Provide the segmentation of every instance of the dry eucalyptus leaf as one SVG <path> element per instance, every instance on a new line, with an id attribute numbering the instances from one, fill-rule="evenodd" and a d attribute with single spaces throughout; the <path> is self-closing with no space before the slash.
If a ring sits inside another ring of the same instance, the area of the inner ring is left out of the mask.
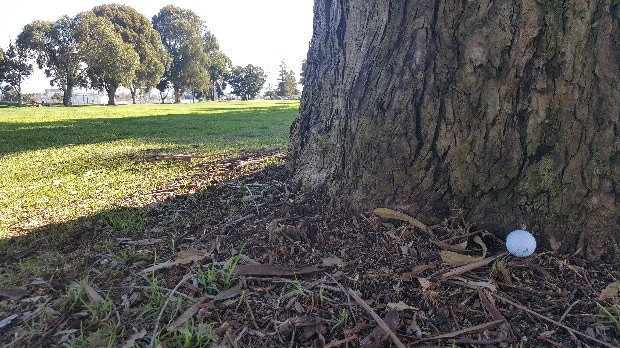
<path id="1" fill-rule="evenodd" d="M 382 218 L 390 219 L 394 219 L 408 222 L 412 225 L 422 230 L 427 231 L 431 230 L 424 224 L 418 220 L 410 216 L 396 211 L 391 209 L 385 208 L 376 208 L 372 213 Z"/>
<path id="2" fill-rule="evenodd" d="M 600 300 L 612 299 L 616 299 L 619 297 L 620 291 L 620 281 L 616 281 L 608 285 L 601 293 L 598 298 Z"/>
<path id="3" fill-rule="evenodd" d="M 422 289 L 425 290 L 431 287 L 432 286 L 432 282 L 426 278 L 417 278 L 419 282 Z"/>
<path id="4" fill-rule="evenodd" d="M 388 302 L 387 307 L 391 309 L 404 310 L 418 310 L 418 308 L 414 307 L 411 306 L 402 301 L 397 302 L 399 303 L 389 303 Z"/>
<path id="5" fill-rule="evenodd" d="M 440 252 L 441 259 L 447 264 L 455 266 L 459 266 L 472 263 L 480 260 L 485 257 L 475 257 L 461 254 L 446 250 Z"/>
<path id="6" fill-rule="evenodd" d="M 322 263 L 320 266 L 324 267 L 335 266 L 341 267 L 344 266 L 344 262 L 340 258 L 336 257 L 326 257 L 328 258 L 323 258 Z"/>
<path id="7" fill-rule="evenodd" d="M 147 268 L 142 271 L 143 274 L 147 274 L 160 269 L 173 267 L 177 265 L 188 264 L 194 262 L 198 262 L 203 260 L 206 258 L 211 257 L 210 253 L 203 250 L 195 249 L 181 250 L 174 261 L 169 261 L 158 264 Z"/>

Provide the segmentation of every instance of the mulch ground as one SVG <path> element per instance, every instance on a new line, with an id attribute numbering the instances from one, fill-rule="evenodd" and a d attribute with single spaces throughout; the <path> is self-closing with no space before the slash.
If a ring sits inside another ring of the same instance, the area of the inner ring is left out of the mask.
<path id="1" fill-rule="evenodd" d="M 102 321 L 86 313 L 63 310 L 62 301 L 74 280 L 81 283 L 91 301 L 104 296 L 112 300 L 114 314 L 107 320 L 124 329 L 119 346 L 150 346 L 154 333 L 161 332 L 157 344 L 162 347 L 179 346 L 173 333 L 199 327 L 211 329 L 212 341 L 204 346 L 229 347 L 446 347 L 620 347 L 620 266 L 591 263 L 583 259 L 542 250 L 527 258 L 516 258 L 506 253 L 503 241 L 488 231 L 476 229 L 458 216 L 426 229 L 415 221 L 388 211 L 354 215 L 332 214 L 319 199 L 293 191 L 282 153 L 270 152 L 198 162 L 191 181 L 153 193 L 153 203 L 148 208 L 148 227 L 143 235 L 122 236 L 102 223 L 84 222 L 85 228 L 70 241 L 57 246 L 52 242 L 21 246 L 2 259 L 5 267 L 53 248 L 75 261 L 70 269 L 64 266 L 12 289 L 0 289 L 0 345 L 22 347 L 68 345 L 78 330 L 96 332 Z M 164 295 L 164 305 L 149 316 L 144 315 L 153 276 Z M 233 280 L 226 284 L 221 276 L 208 287 L 203 278 L 210 269 L 226 269 L 237 261 Z M 115 251 L 127 247 L 148 258 L 130 257 L 121 263 L 111 255 L 110 240 Z M 94 340 L 91 346 L 107 346 L 109 341 Z M 280 164 L 264 166 L 277 159 Z M 187 221 L 180 229 L 178 220 Z"/>

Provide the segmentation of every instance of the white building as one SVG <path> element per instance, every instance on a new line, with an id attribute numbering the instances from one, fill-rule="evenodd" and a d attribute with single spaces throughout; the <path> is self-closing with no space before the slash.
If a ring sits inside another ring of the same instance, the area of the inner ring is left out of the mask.
<path id="1" fill-rule="evenodd" d="M 107 103 L 107 96 L 104 96 L 96 92 L 78 91 L 80 92 L 74 92 L 72 96 L 71 103 L 74 105 L 101 104 Z M 59 89 L 46 89 L 44 93 L 41 94 L 42 101 L 48 103 L 55 103 L 62 102 L 63 91 Z M 60 94 L 60 100 L 54 100 L 54 96 Z"/>

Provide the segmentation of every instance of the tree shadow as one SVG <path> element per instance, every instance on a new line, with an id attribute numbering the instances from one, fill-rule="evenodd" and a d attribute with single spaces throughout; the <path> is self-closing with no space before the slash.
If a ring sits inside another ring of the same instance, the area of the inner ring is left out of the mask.
<path id="1" fill-rule="evenodd" d="M 254 206 L 247 203 L 248 189 L 243 183 L 265 182 L 276 179 L 284 182 L 289 178 L 284 164 L 265 166 L 244 157 L 225 162 L 224 166 L 229 168 L 230 172 L 213 183 L 198 182 L 192 193 L 162 195 L 160 199 L 142 206 L 117 206 L 61 223 L 54 223 L 33 229 L 21 235 L 0 240 L 0 253 L 3 257 L 3 266 L 0 270 L 0 284 L 2 279 L 2 269 L 26 259 L 31 259 L 51 252 L 60 254 L 65 261 L 76 267 L 83 267 L 95 257 L 93 252 L 114 252 L 124 240 L 131 246 L 131 242 L 144 239 L 159 240 L 160 247 L 174 252 L 174 246 L 181 238 L 194 237 L 204 233 L 209 226 L 219 226 L 254 211 Z M 50 270 L 50 274 L 36 275 L 42 277 L 51 277 L 58 272 L 59 266 Z M 263 158 L 264 154 L 257 152 L 255 156 L 249 154 L 249 158 Z M 252 168 L 244 167 L 246 162 L 255 162 Z"/>
<path id="2" fill-rule="evenodd" d="M 132 139 L 147 143 L 154 140 L 181 146 L 190 146 L 196 143 L 196 138 L 210 145 L 216 145 L 224 137 L 250 137 L 254 135 L 275 133 L 289 126 L 296 111 L 289 107 L 277 105 L 272 107 L 258 108 L 204 108 L 204 113 L 196 112 L 185 114 L 149 115 L 113 118 L 91 118 L 56 121 L 44 121 L 25 123 L 0 122 L 0 156 L 28 151 L 67 146 L 92 144 Z"/>

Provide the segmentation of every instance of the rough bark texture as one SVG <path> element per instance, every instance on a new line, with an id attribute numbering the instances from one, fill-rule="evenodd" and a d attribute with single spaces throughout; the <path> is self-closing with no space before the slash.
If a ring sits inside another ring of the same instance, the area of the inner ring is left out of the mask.
<path id="1" fill-rule="evenodd" d="M 620 4 L 617 0 L 511 1 L 451 1 L 315 0 L 314 35 L 307 59 L 307 74 L 300 112 L 291 130 L 290 161 L 296 181 L 305 189 L 321 192 L 337 210 L 367 211 L 379 206 L 401 209 L 430 222 L 455 214 L 454 209 L 462 210 L 468 220 L 503 235 L 520 226 L 533 231 L 542 247 L 618 261 L 620 238 L 620 28 Z"/>

